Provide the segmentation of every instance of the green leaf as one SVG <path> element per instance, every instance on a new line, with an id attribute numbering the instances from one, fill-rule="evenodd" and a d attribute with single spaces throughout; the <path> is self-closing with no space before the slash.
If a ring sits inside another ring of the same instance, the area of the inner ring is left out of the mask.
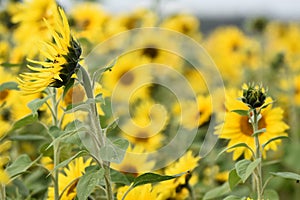
<path id="1" fill-rule="evenodd" d="M 268 189 L 264 191 L 263 199 L 270 200 L 279 200 L 279 196 L 277 192 L 276 191 L 271 189 Z"/>
<path id="2" fill-rule="evenodd" d="M 251 152 L 254 158 L 254 154 L 255 155 L 252 149 L 245 143 L 239 143 L 232 146 L 228 147 L 227 147 L 220 152 L 217 156 L 216 158 L 217 160 L 220 156 L 222 154 L 227 151 L 231 149 L 240 147 L 244 147 L 248 148 Z"/>
<path id="3" fill-rule="evenodd" d="M 276 101 L 271 101 L 273 102 L 270 102 L 262 106 L 260 109 L 261 110 L 265 108 L 271 104 L 272 104 Z"/>
<path id="4" fill-rule="evenodd" d="M 51 126 L 49 129 L 49 134 L 55 138 L 58 138 L 63 132 L 61 129 L 56 126 Z"/>
<path id="5" fill-rule="evenodd" d="M 228 196 L 222 200 L 246 200 L 246 197 L 240 197 L 233 195 L 229 195 L 231 196 Z"/>
<path id="6" fill-rule="evenodd" d="M 47 137 L 41 135 L 37 135 L 25 134 L 26 135 L 21 135 L 9 136 L 10 141 L 11 140 L 18 141 L 33 141 L 42 140 L 46 140 L 49 138 L 45 138 Z"/>
<path id="7" fill-rule="evenodd" d="M 249 110 L 240 110 L 236 109 L 238 110 L 231 110 L 231 112 L 234 112 L 242 116 L 248 116 L 249 114 Z"/>
<path id="8" fill-rule="evenodd" d="M 24 154 L 22 155 L 21 155 L 10 165 L 6 168 L 6 170 L 10 176 L 12 178 L 13 178 L 27 171 L 27 169 L 28 169 L 39 160 L 41 156 L 36 159 L 37 160 L 31 161 L 31 160 L 28 155 Z"/>
<path id="9" fill-rule="evenodd" d="M 280 136 L 272 138 L 263 144 L 262 143 L 262 148 L 264 148 L 270 143 L 276 140 L 283 139 L 288 139 L 288 136 Z"/>
<path id="10" fill-rule="evenodd" d="M 222 185 L 218 187 L 212 188 L 214 189 L 207 191 L 209 192 L 206 192 L 203 198 L 203 200 L 215 199 L 219 197 L 223 196 L 229 193 L 230 191 L 229 183 L 227 182 Z"/>
<path id="11" fill-rule="evenodd" d="M 118 126 L 119 118 L 116 119 L 105 128 L 105 134 L 109 134 L 111 132 Z"/>
<path id="12" fill-rule="evenodd" d="M 16 82 L 11 82 L 13 81 L 9 82 L 6 82 L 1 84 L 0 87 L 0 92 L 6 90 L 6 89 L 9 90 L 19 90 L 18 85 Z"/>
<path id="13" fill-rule="evenodd" d="M 29 115 L 28 115 L 15 122 L 13 125 L 12 130 L 16 130 L 25 126 L 33 123 L 37 121 L 38 120 L 38 116 L 36 115 L 31 114 Z"/>
<path id="14" fill-rule="evenodd" d="M 287 179 L 297 180 L 296 181 L 300 180 L 300 175 L 295 173 L 289 172 L 271 172 L 269 173 L 275 176 Z"/>
<path id="15" fill-rule="evenodd" d="M 88 126 L 82 122 L 78 120 L 76 120 L 68 124 L 64 131 L 60 130 L 58 127 L 54 126 L 50 127 L 49 132 L 55 139 L 54 139 L 48 147 L 49 148 L 55 144 L 56 143 L 63 140 L 64 143 L 66 139 L 67 140 L 72 138 L 69 137 L 71 137 L 75 134 L 77 134 L 81 131 L 88 130 Z M 72 139 L 74 139 L 73 137 Z"/>
<path id="16" fill-rule="evenodd" d="M 260 129 L 254 132 L 251 136 L 255 137 L 257 135 L 261 133 L 262 133 L 266 132 L 266 128 L 261 128 L 263 129 Z"/>
<path id="17" fill-rule="evenodd" d="M 73 104 L 69 104 L 66 109 L 65 112 L 65 113 L 69 114 L 67 113 L 72 113 L 80 110 L 81 111 L 87 111 L 85 112 L 89 111 L 90 107 L 88 103 L 86 102 L 79 102 L 81 103 Z"/>
<path id="18" fill-rule="evenodd" d="M 98 103 L 104 104 L 105 102 L 104 97 L 103 99 L 103 94 L 101 93 L 99 94 L 97 94 L 95 98 L 95 102 Z"/>
<path id="19" fill-rule="evenodd" d="M 46 97 L 42 99 L 40 99 L 38 98 L 31 101 L 26 105 L 31 109 L 31 110 L 34 115 L 36 115 L 38 110 L 43 104 L 47 102 L 47 100 L 51 98 L 53 96 L 51 95 Z"/>
<path id="20" fill-rule="evenodd" d="M 234 169 L 230 171 L 228 179 L 229 185 L 231 190 L 233 190 L 233 189 L 241 180 L 241 179 L 238 175 L 236 169 Z"/>
<path id="21" fill-rule="evenodd" d="M 60 168 L 62 168 L 69 164 L 71 161 L 80 156 L 82 156 L 82 155 L 87 153 L 87 152 L 83 150 L 81 151 L 80 151 L 71 157 L 66 160 L 65 160 L 57 165 L 50 173 L 49 175 L 52 174 L 52 173 Z"/>
<path id="22" fill-rule="evenodd" d="M 126 153 L 126 149 L 128 148 L 129 144 L 130 143 L 126 140 L 122 138 L 119 138 L 111 143 L 108 139 L 108 141 L 105 146 L 100 149 L 100 155 L 103 160 L 111 162 L 120 163 L 121 163 Z"/>
<path id="23" fill-rule="evenodd" d="M 252 173 L 254 170 L 258 165 L 261 161 L 261 159 L 257 159 L 252 162 L 248 160 L 244 159 L 245 160 L 241 160 L 236 163 L 235 166 L 237 173 L 237 174 L 241 179 L 243 182 L 244 183 Z"/>
<path id="24" fill-rule="evenodd" d="M 189 172 L 185 172 L 180 174 L 169 176 L 171 175 L 161 175 L 153 173 L 146 173 L 139 176 L 134 179 L 132 187 L 136 187 L 142 185 L 150 183 L 153 183 L 160 182 L 173 179 L 181 176 Z"/>
<path id="25" fill-rule="evenodd" d="M 95 187 L 98 183 L 104 176 L 104 170 L 102 167 L 101 169 L 96 171 L 94 170 L 89 171 L 87 172 L 80 178 L 76 188 L 78 192 L 77 191 L 77 196 L 78 200 L 84 200 L 88 199 L 88 197 L 93 191 Z"/>
<path id="26" fill-rule="evenodd" d="M 22 65 L 22 63 L 13 63 L 3 62 L 5 63 L 0 63 L 0 66 L 7 67 L 7 68 L 10 67 L 18 67 Z"/>
<path id="27" fill-rule="evenodd" d="M 111 171 L 110 173 L 112 182 L 115 183 L 127 185 L 130 185 L 131 182 L 133 182 L 134 178 L 133 176 L 129 174 L 127 175 L 116 170 L 110 169 Z"/>
<path id="28" fill-rule="evenodd" d="M 93 79 L 92 77 L 93 83 L 98 82 L 98 80 L 101 74 L 107 71 L 111 71 L 113 67 L 116 63 L 118 58 L 115 59 L 110 63 L 104 67 L 100 69 L 99 69 L 95 72 L 93 74 Z"/>
<path id="29" fill-rule="evenodd" d="M 139 176 L 134 179 L 133 183 L 125 193 L 122 198 L 122 200 L 124 200 L 128 193 L 134 188 L 141 185 L 152 183 L 160 182 L 173 179 L 182 176 L 184 174 L 188 173 L 190 172 L 185 172 L 173 176 L 163 175 L 156 174 L 152 173 L 146 173 Z"/>

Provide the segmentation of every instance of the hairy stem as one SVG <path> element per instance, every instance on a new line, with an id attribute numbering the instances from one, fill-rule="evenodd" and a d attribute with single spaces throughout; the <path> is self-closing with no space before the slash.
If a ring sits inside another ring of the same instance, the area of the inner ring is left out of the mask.
<path id="1" fill-rule="evenodd" d="M 80 69 L 82 73 L 82 78 L 83 86 L 85 90 L 87 97 L 92 100 L 89 104 L 90 107 L 89 112 L 90 121 L 95 132 L 97 141 L 96 142 L 98 151 L 99 149 L 105 145 L 105 136 L 103 132 L 100 124 L 99 117 L 96 105 L 92 86 L 93 84 L 89 75 L 87 71 L 81 66 L 80 65 Z M 102 163 L 102 159 L 97 157 L 97 161 L 99 158 L 99 160 L 98 164 L 104 168 L 105 172 L 104 176 L 106 185 L 107 199 L 109 200 L 113 200 L 113 195 L 111 183 L 110 172 L 110 163 L 106 161 Z"/>
<path id="2" fill-rule="evenodd" d="M 262 167 L 261 163 L 259 163 L 256 169 L 256 174 L 257 178 L 256 182 L 257 198 L 257 199 L 261 200 L 262 198 L 262 178 Z M 259 138 L 259 134 L 254 135 L 255 145 L 256 150 L 255 151 L 255 159 L 262 159 L 262 155 L 260 143 Z M 259 114 L 256 109 L 253 109 L 253 120 L 252 122 L 253 132 L 254 134 L 257 130 L 258 132 L 258 116 Z"/>
<path id="3" fill-rule="evenodd" d="M 52 123 L 55 127 L 56 126 L 58 125 L 58 121 L 57 114 L 58 113 L 57 109 L 56 90 L 57 89 L 53 88 L 52 93 L 51 103 L 51 107 L 49 109 L 51 110 L 52 118 Z M 53 146 L 53 160 L 54 168 L 59 164 L 59 160 L 60 160 L 59 156 L 60 152 L 59 142 L 55 142 Z M 59 200 L 59 172 L 60 171 L 56 170 L 54 172 L 54 194 L 55 200 Z M 56 138 L 52 138 L 53 140 Z"/>
<path id="4" fill-rule="evenodd" d="M 2 200 L 6 199 L 6 195 L 5 184 L 1 184 L 0 182 L 0 199 L 4 199 Z"/>

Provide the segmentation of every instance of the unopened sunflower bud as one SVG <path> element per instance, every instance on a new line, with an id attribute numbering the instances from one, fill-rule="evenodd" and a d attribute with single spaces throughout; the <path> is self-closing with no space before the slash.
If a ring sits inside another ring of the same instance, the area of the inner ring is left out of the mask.
<path id="1" fill-rule="evenodd" d="M 243 89 L 243 97 L 241 98 L 242 102 L 244 102 L 249 108 L 253 109 L 261 107 L 265 102 L 266 96 L 266 91 L 260 86 L 258 86 L 250 85 L 246 87 L 248 88 Z"/>

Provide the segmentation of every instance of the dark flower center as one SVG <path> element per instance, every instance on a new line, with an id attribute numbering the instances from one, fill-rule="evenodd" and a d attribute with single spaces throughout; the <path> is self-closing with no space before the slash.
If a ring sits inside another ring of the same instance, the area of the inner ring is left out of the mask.
<path id="1" fill-rule="evenodd" d="M 129 72 L 125 72 L 127 73 L 124 73 L 121 77 L 120 81 L 122 84 L 127 86 L 132 84 L 134 80 L 134 78 L 135 78 L 133 73 Z"/>
<path id="2" fill-rule="evenodd" d="M 8 95 L 9 94 L 9 90 L 7 89 L 6 89 L 0 92 L 0 100 L 4 100 Z"/>
<path id="3" fill-rule="evenodd" d="M 241 132 L 245 135 L 250 136 L 253 134 L 253 129 L 251 123 L 249 123 L 249 118 L 246 116 L 241 116 L 240 121 L 240 128 Z M 266 128 L 266 125 L 265 118 L 263 117 L 259 120 L 258 125 L 258 129 Z"/>
<path id="4" fill-rule="evenodd" d="M 148 48 L 144 48 L 142 54 L 152 59 L 156 58 L 158 55 L 158 49 L 154 47 L 146 47 Z"/>

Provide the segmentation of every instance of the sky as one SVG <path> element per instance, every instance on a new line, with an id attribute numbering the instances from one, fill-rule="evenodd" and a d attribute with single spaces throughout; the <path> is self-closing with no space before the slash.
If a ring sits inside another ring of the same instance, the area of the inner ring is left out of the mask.
<path id="1" fill-rule="evenodd" d="M 180 11 L 185 12 L 192 13 L 200 17 L 209 17 L 213 18 L 230 17 L 246 17 L 263 16 L 271 18 L 286 20 L 300 20 L 300 0 L 101 0 L 104 9 L 114 13 L 125 12 L 130 11 L 136 8 L 141 7 L 153 8 L 156 4 L 156 2 L 160 2 L 159 7 L 158 7 L 163 14 L 168 14 L 173 13 Z M 64 5 L 70 7 L 75 0 L 58 0 Z"/>

